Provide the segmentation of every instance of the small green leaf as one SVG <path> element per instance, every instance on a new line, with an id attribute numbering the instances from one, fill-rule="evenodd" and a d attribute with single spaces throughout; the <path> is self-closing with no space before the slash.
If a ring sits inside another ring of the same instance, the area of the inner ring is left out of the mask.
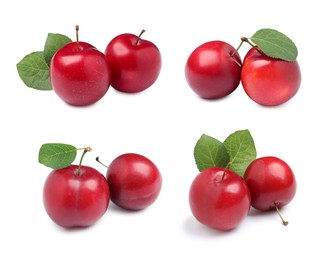
<path id="1" fill-rule="evenodd" d="M 46 166 L 54 169 L 58 169 L 63 168 L 68 166 L 75 160 L 77 153 L 77 148 L 71 145 L 59 143 L 47 143 L 42 145 L 39 151 L 39 155 L 38 159 L 40 163 Z"/>
<path id="2" fill-rule="evenodd" d="M 44 56 L 46 63 L 47 61 L 48 66 L 50 66 L 50 63 L 53 56 L 59 49 L 68 43 L 72 42 L 72 40 L 68 37 L 64 35 L 61 34 L 57 34 L 49 33 L 46 40 L 44 50 Z"/>
<path id="3" fill-rule="evenodd" d="M 232 165 L 231 163 L 230 169 L 235 172 L 241 176 L 243 176 L 248 166 L 256 157 L 256 150 L 253 138 L 248 130 L 241 130 L 235 132 L 226 138 L 227 139 L 223 142 L 226 148 L 230 158 Z"/>
<path id="4" fill-rule="evenodd" d="M 213 166 L 222 167 L 226 167 L 229 162 L 229 155 L 223 143 L 216 139 L 207 135 L 203 134 L 199 140 L 197 142 L 194 149 L 194 156 L 196 164 L 200 172 L 210 167 L 215 167 Z"/>
<path id="5" fill-rule="evenodd" d="M 249 39 L 254 43 L 268 56 L 288 61 L 295 61 L 297 57 L 298 53 L 297 47 L 295 45 L 292 40 L 282 33 L 276 30 L 272 29 L 260 29 Z"/>
<path id="6" fill-rule="evenodd" d="M 27 55 L 17 64 L 18 73 L 21 79 L 28 87 L 40 90 L 51 90 L 52 88 L 50 81 L 49 71 L 49 67 L 44 59 L 43 52 L 37 51 L 39 52 L 34 52 Z"/>

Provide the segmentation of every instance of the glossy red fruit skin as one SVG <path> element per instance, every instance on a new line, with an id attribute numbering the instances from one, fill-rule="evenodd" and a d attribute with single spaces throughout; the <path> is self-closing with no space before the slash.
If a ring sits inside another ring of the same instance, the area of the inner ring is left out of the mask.
<path id="1" fill-rule="evenodd" d="M 252 206 L 257 209 L 263 211 L 276 208 L 275 207 L 281 208 L 291 202 L 295 195 L 297 186 L 295 176 L 289 165 L 284 161 L 276 157 L 270 156 L 258 158 L 249 165 L 244 175 L 244 178 L 250 190 L 252 199 Z"/>
<path id="2" fill-rule="evenodd" d="M 111 75 L 110 68 L 103 53 L 90 44 L 83 42 L 79 42 L 79 46 L 76 42 L 72 42 L 59 49 L 52 58 L 50 68 L 50 78 L 53 90 L 62 100 L 71 105 L 76 106 L 85 106 L 93 104 L 102 98 L 108 90 L 110 85 Z"/>
<path id="3" fill-rule="evenodd" d="M 189 56 L 185 65 L 185 77 L 190 87 L 196 94 L 205 99 L 216 99 L 224 97 L 232 93 L 238 86 L 240 82 L 242 64 L 242 60 L 237 52 L 232 58 L 231 55 L 236 49 L 224 41 L 210 41 L 198 46 Z"/>
<path id="4" fill-rule="evenodd" d="M 120 207 L 130 210 L 141 210 L 151 205 L 158 197 L 161 190 L 162 182 L 162 177 L 159 170 L 151 160 L 141 155 L 133 153 L 127 153 L 119 156 L 112 161 L 107 170 L 107 179 L 110 189 L 111 201 Z"/>
<path id="5" fill-rule="evenodd" d="M 117 36 L 110 41 L 105 50 L 105 53 L 107 60 L 111 67 L 112 78 L 111 85 L 116 90 L 127 93 L 135 93 L 143 91 L 153 85 L 157 79 L 160 73 L 162 63 L 161 54 L 157 46 L 153 43 L 149 41 L 141 39 L 137 36 L 133 34 L 126 33 Z"/>
<path id="6" fill-rule="evenodd" d="M 246 93 L 252 100 L 261 105 L 266 106 L 275 106 L 283 104 L 293 98 L 299 90 L 301 82 L 301 73 L 299 65 L 297 61 L 292 62 L 271 58 L 262 54 L 253 47 L 246 55 L 243 62 L 243 66 L 241 74 L 241 82 Z"/>
<path id="7" fill-rule="evenodd" d="M 230 170 L 226 170 L 223 181 L 222 177 L 225 168 L 213 167 L 205 170 L 198 174 L 191 185 L 189 193 L 189 203 L 192 213 L 197 220 L 203 224 L 212 228 L 222 230 L 230 230 L 236 228 L 245 218 L 248 214 L 251 203 L 251 199 L 250 192 L 243 178 Z"/>
<path id="8" fill-rule="evenodd" d="M 110 196 L 108 184 L 106 179 L 103 175 L 93 168 L 86 166 L 81 166 L 80 175 L 77 175 L 78 165 L 71 165 L 65 168 L 51 171 L 46 180 L 43 191 L 43 200 L 45 209 L 51 219 L 58 225 L 66 228 L 91 226 L 103 216 L 107 209 L 109 204 Z"/>

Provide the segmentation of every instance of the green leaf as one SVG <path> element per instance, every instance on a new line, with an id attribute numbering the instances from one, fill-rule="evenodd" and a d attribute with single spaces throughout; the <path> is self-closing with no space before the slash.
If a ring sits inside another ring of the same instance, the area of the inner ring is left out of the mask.
<path id="1" fill-rule="evenodd" d="M 226 167 L 229 162 L 229 155 L 223 143 L 216 139 L 207 135 L 203 134 L 199 140 L 197 142 L 194 149 L 194 156 L 196 164 L 200 172 L 208 168 L 216 166 L 219 167 Z"/>
<path id="2" fill-rule="evenodd" d="M 47 143 L 42 145 L 39 151 L 39 158 L 38 156 L 39 163 L 51 168 L 56 169 L 64 168 L 68 166 L 75 160 L 77 153 L 77 148 L 71 145 L 59 143 Z"/>
<path id="3" fill-rule="evenodd" d="M 50 81 L 49 71 L 49 67 L 44 59 L 43 52 L 37 51 L 39 52 L 34 52 L 27 55 L 17 64 L 18 73 L 21 79 L 28 87 L 40 90 L 51 90 L 52 88 Z"/>
<path id="4" fill-rule="evenodd" d="M 247 130 L 239 130 L 228 136 L 224 142 L 223 142 L 226 148 L 230 158 L 231 163 L 230 169 L 235 172 L 241 176 L 243 176 L 248 166 L 256 157 L 256 150 L 254 141 L 249 131 Z"/>
<path id="5" fill-rule="evenodd" d="M 61 34 L 57 34 L 49 33 L 46 40 L 44 50 L 44 56 L 46 63 L 47 61 L 48 66 L 50 66 L 50 63 L 53 56 L 59 49 L 68 43 L 72 42 L 72 40 L 68 37 L 64 35 Z"/>
<path id="6" fill-rule="evenodd" d="M 282 33 L 276 30 L 272 29 L 260 29 L 249 39 L 254 43 L 268 56 L 288 61 L 295 61 L 297 57 L 298 53 L 297 47 L 295 45 L 292 40 Z"/>

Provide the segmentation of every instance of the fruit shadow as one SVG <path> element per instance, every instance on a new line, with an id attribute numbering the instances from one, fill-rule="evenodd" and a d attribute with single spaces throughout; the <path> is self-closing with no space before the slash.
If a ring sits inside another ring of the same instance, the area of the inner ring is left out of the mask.
<path id="1" fill-rule="evenodd" d="M 269 216 L 277 214 L 275 210 L 272 209 L 267 211 L 261 211 L 256 209 L 252 207 L 251 206 L 249 213 L 248 212 L 248 217 L 256 217 Z"/>
<path id="2" fill-rule="evenodd" d="M 52 225 L 54 225 L 60 232 L 67 233 L 80 232 L 84 232 L 89 229 L 90 229 L 91 226 L 83 227 L 70 227 L 66 228 L 55 224 L 56 223 L 52 223 Z"/>
<path id="3" fill-rule="evenodd" d="M 130 210 L 122 208 L 118 206 L 111 202 L 110 201 L 106 214 L 110 212 L 114 212 L 118 214 L 132 214 L 130 215 L 138 214 L 146 209 L 138 210 Z M 65 228 L 58 225 L 51 221 L 53 226 L 54 225 L 57 228 L 62 232 L 72 233 L 73 232 L 80 232 L 85 231 L 91 228 L 91 225 L 86 227 L 75 227 Z M 92 225 L 96 225 L 98 222 L 102 221 L 102 218 L 95 223 Z"/>
<path id="4" fill-rule="evenodd" d="M 225 236 L 229 234 L 234 233 L 234 229 L 226 231 L 217 230 L 206 226 L 198 222 L 193 216 L 190 216 L 186 218 L 183 225 L 184 229 L 189 235 L 203 237 L 212 237 Z"/>
<path id="5" fill-rule="evenodd" d="M 125 214 L 123 213 L 130 214 L 137 214 L 145 210 L 146 209 L 136 210 L 131 210 L 122 208 L 111 202 L 110 203 L 108 207 L 108 210 L 106 210 L 110 212 L 110 211 L 114 212 L 119 213 Z"/>
<path id="6" fill-rule="evenodd" d="M 204 98 L 197 96 L 196 98 L 202 101 L 210 103 L 219 103 L 224 102 L 224 100 L 232 98 L 229 96 L 231 95 L 229 95 L 222 97 L 213 99 L 209 98 Z"/>

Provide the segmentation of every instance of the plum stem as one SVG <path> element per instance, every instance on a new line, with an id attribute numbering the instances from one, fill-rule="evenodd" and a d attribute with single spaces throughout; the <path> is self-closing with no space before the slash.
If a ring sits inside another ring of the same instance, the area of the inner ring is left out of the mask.
<path id="1" fill-rule="evenodd" d="M 139 45 L 138 44 L 141 39 L 142 34 L 145 32 L 145 29 L 143 29 L 138 36 L 138 37 L 136 41 L 135 45 Z"/>
<path id="2" fill-rule="evenodd" d="M 225 168 L 223 173 L 222 176 L 221 182 L 222 180 L 223 182 L 225 175 L 226 172 L 232 164 L 232 162 L 229 162 Z"/>
<path id="3" fill-rule="evenodd" d="M 257 50 L 260 54 L 265 55 L 263 51 L 259 48 L 259 46 L 253 44 L 249 39 L 250 38 L 245 37 L 241 37 L 241 43 L 239 45 L 234 51 L 231 55 L 232 58 L 237 52 L 245 41 L 247 43 L 251 46 Z"/>
<path id="4" fill-rule="evenodd" d="M 97 158 L 96 156 L 96 161 L 105 167 L 108 168 L 108 166 L 100 161 L 98 156 Z"/>
<path id="5" fill-rule="evenodd" d="M 80 171 L 83 159 L 85 154 L 88 152 L 92 151 L 92 148 L 91 147 L 87 147 L 83 149 L 83 152 L 78 166 L 77 175 L 80 176 Z"/>
<path id="6" fill-rule="evenodd" d="M 275 208 L 279 216 L 282 221 L 283 225 L 286 226 L 290 223 L 289 222 L 284 220 L 277 205 L 277 203 L 274 203 Z"/>
<path id="7" fill-rule="evenodd" d="M 241 41 L 248 43 L 248 44 L 257 50 L 260 54 L 265 55 L 265 53 L 258 47 L 260 46 L 255 45 L 246 37 L 241 37 Z"/>
<path id="8" fill-rule="evenodd" d="M 75 29 L 76 31 L 76 38 L 77 50 L 80 51 L 79 42 L 79 32 L 78 34 L 79 30 L 79 25 L 76 25 Z"/>
<path id="9" fill-rule="evenodd" d="M 232 58 L 238 51 L 241 47 L 244 41 L 243 41 L 241 37 L 241 41 L 239 45 L 238 46 L 231 55 Z"/>

